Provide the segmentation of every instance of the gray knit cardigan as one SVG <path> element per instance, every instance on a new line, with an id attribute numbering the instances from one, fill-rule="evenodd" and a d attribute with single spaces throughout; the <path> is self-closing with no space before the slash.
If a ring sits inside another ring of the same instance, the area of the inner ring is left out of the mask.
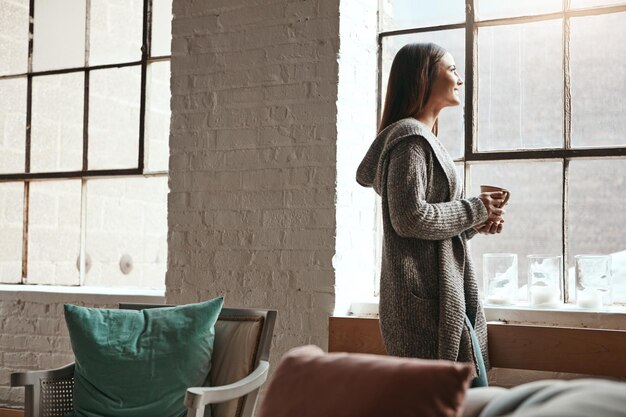
<path id="1" fill-rule="evenodd" d="M 458 179 L 453 161 L 443 146 L 427 127 L 413 118 L 407 118 L 390 125 L 377 136 L 357 170 L 357 182 L 366 187 L 372 187 L 382 198 L 384 236 L 380 291 L 380 323 L 385 347 L 390 355 L 467 362 L 473 362 L 479 374 L 470 335 L 464 319 L 465 314 L 474 324 L 485 365 L 489 369 L 486 322 L 478 296 L 478 289 L 467 242 L 475 233 L 472 226 L 485 222 L 488 216 L 487 211 L 480 199 L 476 197 L 461 199 L 462 185 Z"/>

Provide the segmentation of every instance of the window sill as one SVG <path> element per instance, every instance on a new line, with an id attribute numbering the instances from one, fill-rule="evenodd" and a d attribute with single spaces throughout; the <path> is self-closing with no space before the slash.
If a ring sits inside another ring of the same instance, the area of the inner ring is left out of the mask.
<path id="1" fill-rule="evenodd" d="M 617 305 L 600 309 L 581 309 L 571 303 L 560 307 L 547 309 L 531 308 L 527 306 L 497 306 L 489 305 L 484 307 L 485 314 L 487 321 L 497 321 L 515 324 L 526 324 L 549 325 L 563 327 L 568 327 L 623 330 L 626 330 L 626 306 Z"/>
<path id="2" fill-rule="evenodd" d="M 93 300 L 93 302 L 107 302 L 116 303 L 121 300 L 129 302 L 162 303 L 165 301 L 165 289 L 118 288 L 108 287 L 70 286 L 38 285 L 0 284 L 0 299 L 6 299 L 13 300 L 18 299 L 26 301 L 53 302 L 61 302 L 81 300 L 87 302 Z"/>
<path id="3" fill-rule="evenodd" d="M 527 306 L 500 306 L 486 305 L 484 309 L 487 321 L 497 321 L 514 324 L 528 324 L 583 328 L 626 330 L 626 306 L 618 305 L 600 309 L 581 309 L 569 303 L 558 308 L 546 309 L 531 308 Z M 349 314 L 350 317 L 369 318 L 378 318 L 378 304 L 373 302 L 367 303 L 353 303 L 354 313 Z"/>

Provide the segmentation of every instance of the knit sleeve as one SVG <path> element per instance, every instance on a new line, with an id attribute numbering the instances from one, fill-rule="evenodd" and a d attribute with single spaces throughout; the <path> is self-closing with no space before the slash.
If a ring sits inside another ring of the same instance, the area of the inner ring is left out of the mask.
<path id="1" fill-rule="evenodd" d="M 469 228 L 464 232 L 467 240 L 472 239 L 478 232 L 473 228 Z"/>
<path id="2" fill-rule="evenodd" d="M 407 141 L 398 145 L 390 152 L 388 166 L 386 187 L 387 201 L 391 223 L 396 233 L 402 237 L 429 240 L 444 240 L 460 234 L 475 225 L 487 220 L 487 211 L 480 199 L 476 197 L 448 202 L 430 203 L 426 201 L 426 189 L 429 183 L 428 172 L 428 164 L 433 162 L 434 155 L 426 155 L 430 151 L 412 141 Z M 433 179 L 432 184 L 437 187 L 449 187 L 445 177 Z"/>

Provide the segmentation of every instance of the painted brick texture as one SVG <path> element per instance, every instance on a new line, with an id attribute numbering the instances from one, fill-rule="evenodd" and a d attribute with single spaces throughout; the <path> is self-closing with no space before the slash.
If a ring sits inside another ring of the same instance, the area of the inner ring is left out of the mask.
<path id="1" fill-rule="evenodd" d="M 290 347 L 312 342 L 326 348 L 328 317 L 334 309 L 334 274 L 332 260 L 335 250 L 335 221 L 338 55 L 339 43 L 339 0 L 276 1 L 235 0 L 209 1 L 175 0 L 172 49 L 172 118 L 170 142 L 169 263 L 166 281 L 167 303 L 188 303 L 223 295 L 228 306 L 276 308 L 279 312 L 273 347 L 273 363 Z"/>
<path id="2" fill-rule="evenodd" d="M 0 364 L 0 396 L 3 405 L 20 405 L 23 401 L 23 388 L 10 388 L 10 374 L 17 371 L 47 369 L 58 367 L 73 361 L 69 339 L 63 317 L 63 304 L 40 302 L 27 302 L 18 299 L 14 300 L 0 300 Z"/>

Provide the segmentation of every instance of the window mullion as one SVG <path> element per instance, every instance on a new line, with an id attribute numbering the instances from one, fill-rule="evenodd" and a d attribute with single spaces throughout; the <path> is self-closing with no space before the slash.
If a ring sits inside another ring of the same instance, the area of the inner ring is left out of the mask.
<path id="1" fill-rule="evenodd" d="M 85 42 L 84 67 L 89 67 L 90 40 L 90 25 L 91 21 L 90 17 L 91 11 L 91 0 L 86 0 L 85 11 Z"/>
<path id="2" fill-rule="evenodd" d="M 564 114 L 564 123 L 563 127 L 564 137 L 564 149 L 571 150 L 571 83 L 570 60 L 570 18 L 564 13 L 563 20 L 563 72 L 564 76 L 563 80 Z M 565 3 L 569 3 L 569 0 L 564 0 Z"/>
<path id="3" fill-rule="evenodd" d="M 476 37 L 477 29 L 475 26 L 475 0 L 466 0 L 466 23 L 465 21 L 466 33 L 465 57 L 466 63 L 465 86 L 464 133 L 464 148 L 465 160 L 467 160 L 467 156 L 473 154 L 477 148 L 476 139 L 477 125 L 476 120 L 477 89 L 476 78 L 477 56 Z"/>
<path id="4" fill-rule="evenodd" d="M 90 94 L 89 96 L 90 78 L 89 60 L 90 48 L 90 28 L 91 0 L 86 0 L 85 17 L 85 40 L 84 63 L 85 70 L 84 73 L 84 77 L 83 122 L 83 143 L 82 166 L 82 171 L 88 171 L 89 166 L 88 155 L 88 147 L 89 143 L 88 136 L 89 110 L 89 102 Z M 82 268 L 84 265 L 81 257 L 81 277 L 82 275 Z M 81 248 L 83 244 L 81 237 Z"/>
<path id="5" fill-rule="evenodd" d="M 85 284 L 85 277 L 87 272 L 86 263 L 86 229 L 87 197 L 87 179 L 83 178 L 81 181 L 81 201 L 80 224 L 80 239 L 79 262 L 79 285 L 82 286 Z"/>
<path id="6" fill-rule="evenodd" d="M 569 252 L 568 247 L 568 214 L 567 205 L 568 207 L 569 166 L 570 158 L 563 158 L 562 203 L 562 245 L 563 261 L 562 265 L 563 271 L 562 277 L 563 281 L 563 291 L 564 303 L 569 303 L 569 293 L 568 256 Z"/>
<path id="7" fill-rule="evenodd" d="M 29 25 L 28 48 L 27 75 L 26 121 L 25 132 L 25 149 L 24 170 L 25 174 L 30 172 L 31 137 L 32 103 L 32 73 L 33 47 L 35 0 L 30 0 L 29 5 Z M 28 269 L 28 243 L 29 209 L 29 198 L 30 182 L 25 180 L 24 183 L 24 192 L 22 236 L 22 270 L 20 282 L 24 285 L 27 281 Z"/>
<path id="8" fill-rule="evenodd" d="M 151 52 L 151 39 L 152 7 L 152 0 L 144 0 L 143 26 L 142 33 L 143 40 L 141 64 L 141 90 L 140 103 L 139 126 L 138 160 L 138 169 L 142 172 L 144 171 L 145 155 L 145 123 L 146 101 L 147 67 L 147 62 Z"/>
<path id="9" fill-rule="evenodd" d="M 20 280 L 21 284 L 27 284 L 28 264 L 28 228 L 29 224 L 28 220 L 29 216 L 29 191 L 30 181 L 24 181 L 23 210 L 22 246 L 22 271 Z"/>
<path id="10" fill-rule="evenodd" d="M 29 25 L 28 48 L 27 74 L 32 72 L 32 64 L 33 48 L 34 20 L 34 16 L 35 0 L 30 0 L 29 5 Z"/>
<path id="11" fill-rule="evenodd" d="M 24 171 L 26 174 L 30 173 L 31 157 L 31 133 L 32 111 L 32 90 L 33 78 L 32 74 L 27 74 L 27 86 L 26 115 L 25 138 L 25 152 Z"/>
<path id="12" fill-rule="evenodd" d="M 31 129 L 30 129 L 32 118 L 32 74 L 33 50 L 34 26 L 35 0 L 30 0 L 29 5 L 29 26 L 28 49 L 27 76 L 27 101 L 25 135 L 25 162 L 24 173 L 30 173 L 31 133 Z"/>
<path id="13" fill-rule="evenodd" d="M 87 67 L 84 74 L 84 86 L 83 115 L 83 142 L 82 165 L 82 171 L 87 172 L 89 168 L 89 162 L 88 158 L 89 144 L 88 130 L 89 116 L 89 100 L 90 96 L 89 92 L 90 82 L 90 71 Z"/>
<path id="14" fill-rule="evenodd" d="M 570 61 L 570 19 L 566 12 L 570 9 L 570 0 L 563 0 L 563 24 L 562 28 L 563 60 L 563 97 L 564 101 L 563 112 L 563 131 L 564 149 L 567 150 L 571 149 L 571 94 Z M 570 158 L 563 158 L 563 165 L 562 194 L 562 234 L 563 272 L 562 276 L 563 282 L 563 297 L 564 303 L 569 303 L 569 284 L 568 267 L 569 263 L 568 236 L 568 186 L 569 166 Z"/>

